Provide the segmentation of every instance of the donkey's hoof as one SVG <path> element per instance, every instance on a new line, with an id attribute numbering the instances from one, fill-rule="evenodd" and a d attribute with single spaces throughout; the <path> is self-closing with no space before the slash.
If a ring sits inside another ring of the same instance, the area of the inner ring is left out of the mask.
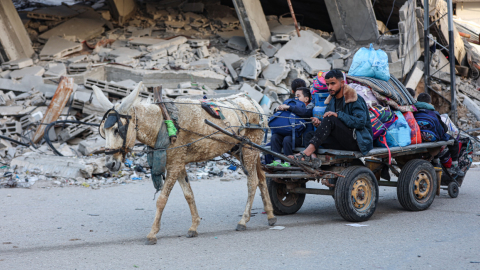
<path id="1" fill-rule="evenodd" d="M 277 220 L 277 219 L 278 218 L 274 217 L 270 219 L 268 219 L 268 222 L 269 226 L 274 226 L 276 224 Z"/>
<path id="2" fill-rule="evenodd" d="M 188 238 L 197 237 L 198 235 L 197 231 L 195 231 L 189 230 L 186 236 Z"/>
<path id="3" fill-rule="evenodd" d="M 246 226 L 245 225 L 237 224 L 236 232 L 237 231 L 245 231 L 246 230 Z"/>
<path id="4" fill-rule="evenodd" d="M 150 239 L 149 237 L 145 243 L 145 245 L 155 245 L 157 243 L 157 239 L 155 238 Z"/>

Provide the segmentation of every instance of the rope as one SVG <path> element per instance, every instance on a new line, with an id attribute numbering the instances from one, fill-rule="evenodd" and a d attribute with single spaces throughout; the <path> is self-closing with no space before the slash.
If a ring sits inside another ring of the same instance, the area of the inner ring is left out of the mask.
<path id="1" fill-rule="evenodd" d="M 238 110 L 244 112 L 254 113 L 256 114 L 269 116 L 273 116 L 275 114 L 267 114 L 241 109 L 224 106 L 216 104 L 217 107 L 220 107 L 233 110 Z M 169 101 L 165 101 L 161 102 L 155 102 L 152 104 L 169 103 L 179 104 L 188 105 L 200 105 L 201 107 L 201 104 L 197 103 L 179 102 Z M 278 118 L 298 119 L 306 120 L 310 120 L 312 118 L 304 118 L 292 117 L 278 116 L 274 116 Z"/>

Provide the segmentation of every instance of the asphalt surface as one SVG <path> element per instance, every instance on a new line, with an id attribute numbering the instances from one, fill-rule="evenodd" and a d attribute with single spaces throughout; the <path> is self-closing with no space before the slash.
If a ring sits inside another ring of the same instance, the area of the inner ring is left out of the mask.
<path id="1" fill-rule="evenodd" d="M 296 215 L 278 216 L 277 226 L 285 226 L 284 230 L 270 230 L 258 190 L 252 212 L 256 213 L 247 224 L 247 231 L 235 232 L 236 225 L 242 215 L 247 196 L 246 180 L 235 180 L 227 182 L 216 180 L 206 180 L 191 182 L 202 221 L 199 227 L 197 238 L 185 238 L 187 231 L 191 224 L 191 215 L 178 183 L 174 188 L 164 212 L 157 246 L 145 246 L 144 242 L 152 224 L 155 208 L 153 197 L 154 190 L 151 182 L 146 181 L 94 190 L 82 187 L 15 189 L 0 189 L 0 269 L 286 269 L 480 269 L 480 200 L 479 169 L 470 169 L 457 199 L 451 199 L 444 189 L 428 210 L 420 212 L 409 212 L 404 210 L 397 201 L 395 188 L 380 186 L 380 196 L 378 208 L 370 221 L 360 223 L 366 227 L 352 227 L 337 214 L 333 200 L 330 196 L 308 195 L 302 208 Z M 307 187 L 320 187 L 318 183 L 309 183 Z"/>

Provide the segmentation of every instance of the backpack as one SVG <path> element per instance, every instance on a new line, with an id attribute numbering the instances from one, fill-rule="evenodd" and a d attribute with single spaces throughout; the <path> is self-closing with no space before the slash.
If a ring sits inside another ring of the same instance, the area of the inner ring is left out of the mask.
<path id="1" fill-rule="evenodd" d="M 422 143 L 421 134 L 420 128 L 419 127 L 416 121 L 412 112 L 404 112 L 403 115 L 405 118 L 410 128 L 411 132 L 411 144 L 418 144 Z"/>
<path id="2" fill-rule="evenodd" d="M 388 128 L 389 127 L 394 123 L 396 119 L 395 116 L 388 107 L 383 107 L 379 105 L 370 108 L 369 111 L 371 122 L 372 124 L 373 140 L 375 140 L 382 136 L 384 136 Z"/>
<path id="3" fill-rule="evenodd" d="M 297 115 L 289 111 L 277 111 L 274 115 L 269 118 L 268 123 L 269 127 L 272 128 L 272 134 L 279 134 L 283 136 L 292 136 L 293 141 L 296 138 L 301 136 L 306 127 L 306 122 L 304 119 L 300 119 Z M 290 106 L 299 106 L 306 107 L 305 103 L 296 99 L 288 99 L 283 103 Z"/>
<path id="4" fill-rule="evenodd" d="M 444 125 L 443 123 L 439 114 L 437 111 L 425 110 L 420 110 L 414 113 L 414 116 L 420 128 L 422 140 L 424 142 L 446 141 L 451 137 L 445 132 L 448 132 L 444 129 Z"/>

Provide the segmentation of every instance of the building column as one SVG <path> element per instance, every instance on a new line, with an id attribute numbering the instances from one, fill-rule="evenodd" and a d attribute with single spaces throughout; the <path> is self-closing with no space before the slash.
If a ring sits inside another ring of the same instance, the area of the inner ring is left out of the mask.
<path id="1" fill-rule="evenodd" d="M 377 24 L 375 15 L 372 4 L 370 0 L 326 0 L 325 2 L 334 31 L 337 41 L 344 41 L 348 38 L 351 38 L 359 43 L 365 43 L 374 42 L 379 36 Z"/>
<path id="2" fill-rule="evenodd" d="M 253 50 L 260 48 L 264 41 L 270 41 L 270 37 L 271 35 L 269 27 L 267 23 L 266 18 L 261 5 L 260 0 L 232 0 L 235 7 L 238 17 L 243 29 L 247 43 L 250 49 Z"/>
<path id="3" fill-rule="evenodd" d="M 30 39 L 18 13 L 11 0 L 0 0 L 0 63 L 3 57 L 3 61 L 9 61 L 27 57 L 31 57 L 34 53 Z"/>

